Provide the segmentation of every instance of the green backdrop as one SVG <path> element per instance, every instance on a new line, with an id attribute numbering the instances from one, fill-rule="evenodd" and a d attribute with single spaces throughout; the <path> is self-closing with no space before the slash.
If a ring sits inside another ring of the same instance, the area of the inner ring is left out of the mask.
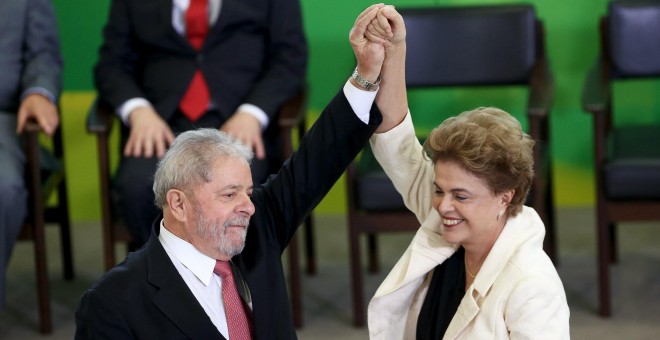
<path id="1" fill-rule="evenodd" d="M 594 61 L 598 50 L 597 20 L 606 12 L 607 0 L 572 1 L 566 0 L 531 0 L 545 26 L 547 48 L 556 83 L 555 98 L 551 121 L 553 154 L 555 173 L 556 203 L 563 206 L 593 204 L 594 196 L 592 169 L 592 145 L 591 118 L 581 110 L 580 98 L 584 75 Z M 92 83 L 92 70 L 101 40 L 101 31 L 107 17 L 109 0 L 82 1 L 70 0 L 54 0 L 57 13 L 65 65 L 64 79 L 65 89 L 61 104 L 66 151 L 66 166 L 69 180 L 71 213 L 74 220 L 96 220 L 100 218 L 96 145 L 94 138 L 85 132 L 84 123 L 86 112 L 95 95 Z M 342 86 L 354 66 L 354 58 L 348 40 L 348 33 L 357 15 L 373 1 L 360 0 L 301 0 L 306 33 L 310 49 L 308 81 L 311 90 L 308 112 L 311 122 Z M 411 91 L 409 95 L 412 113 L 420 129 L 428 129 L 438 123 L 445 117 L 479 106 L 498 106 L 524 120 L 523 111 L 525 96 L 521 89 L 513 88 L 505 90 L 479 89 L 475 91 L 456 90 L 446 91 Z M 616 85 L 622 89 L 615 99 L 616 107 L 630 110 L 637 115 L 627 119 L 638 121 L 658 121 L 660 83 L 648 80 Z M 339 213 L 345 211 L 344 182 L 339 182 L 318 208 L 316 212 Z M 506 3 L 498 0 L 400 0 L 391 2 L 397 7 L 415 6 Z M 650 107 L 655 109 L 644 116 L 636 114 Z"/>

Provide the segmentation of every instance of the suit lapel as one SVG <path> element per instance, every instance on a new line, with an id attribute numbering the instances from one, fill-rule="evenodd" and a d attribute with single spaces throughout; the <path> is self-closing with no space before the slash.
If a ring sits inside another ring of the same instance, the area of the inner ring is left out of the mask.
<path id="1" fill-rule="evenodd" d="M 228 21 L 230 21 L 230 18 L 237 17 L 237 15 L 235 12 L 235 8 L 236 4 L 232 1 L 220 1 L 220 5 L 219 14 L 214 24 L 210 26 L 209 31 L 204 43 L 204 46 L 214 46 L 218 43 L 215 42 L 220 38 L 221 34 L 220 32 L 227 26 Z"/>
<path id="2" fill-rule="evenodd" d="M 152 299 L 153 304 L 184 333 L 189 337 L 194 339 L 223 338 L 217 329 L 189 289 L 172 263 L 169 257 L 160 243 L 154 230 L 147 247 L 147 274 L 149 282 L 159 289 Z"/>
<path id="3" fill-rule="evenodd" d="M 172 15 L 174 5 L 172 0 L 157 0 L 162 3 L 158 5 L 159 15 L 160 16 L 159 21 L 163 23 L 166 27 L 167 35 L 178 45 L 182 48 L 188 49 L 194 51 L 193 47 L 189 43 L 186 38 L 186 37 L 178 33 L 174 28 L 172 24 L 173 20 Z"/>

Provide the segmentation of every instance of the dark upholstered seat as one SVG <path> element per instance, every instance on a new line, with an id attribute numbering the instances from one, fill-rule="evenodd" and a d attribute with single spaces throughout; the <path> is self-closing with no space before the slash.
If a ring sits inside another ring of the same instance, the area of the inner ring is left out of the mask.
<path id="1" fill-rule="evenodd" d="M 608 137 L 609 151 L 606 163 L 603 168 L 605 193 L 607 197 L 616 200 L 642 199 L 647 200 L 660 200 L 660 126 L 629 126 L 622 128 L 614 129 Z"/>

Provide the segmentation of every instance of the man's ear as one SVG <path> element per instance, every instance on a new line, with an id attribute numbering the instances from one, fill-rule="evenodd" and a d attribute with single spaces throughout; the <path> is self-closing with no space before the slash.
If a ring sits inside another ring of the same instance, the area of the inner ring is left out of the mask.
<path id="1" fill-rule="evenodd" d="M 169 209 L 171 213 L 174 218 L 181 222 L 186 222 L 188 217 L 188 210 L 191 208 L 189 199 L 183 191 L 176 189 L 170 189 L 166 195 L 166 199 Z"/>

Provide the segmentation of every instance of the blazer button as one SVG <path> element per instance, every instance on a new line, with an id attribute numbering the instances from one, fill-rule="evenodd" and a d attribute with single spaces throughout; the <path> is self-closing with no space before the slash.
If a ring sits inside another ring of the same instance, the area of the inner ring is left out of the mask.
<path id="1" fill-rule="evenodd" d="M 196 61 L 198 65 L 201 65 L 203 63 L 204 59 L 204 55 L 200 53 L 201 54 L 197 54 Z"/>

